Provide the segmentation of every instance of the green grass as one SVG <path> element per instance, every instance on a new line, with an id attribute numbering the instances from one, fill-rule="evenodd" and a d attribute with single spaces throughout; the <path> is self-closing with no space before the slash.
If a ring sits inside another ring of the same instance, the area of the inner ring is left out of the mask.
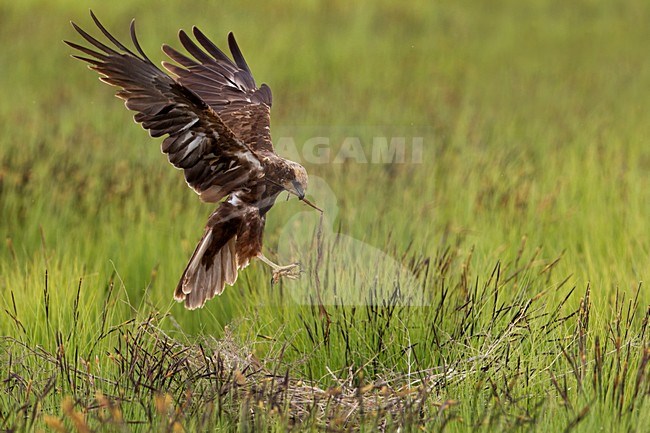
<path id="1" fill-rule="evenodd" d="M 304 163 L 311 175 L 321 178 L 332 191 L 314 188 L 313 199 L 328 209 L 319 274 L 324 295 L 339 290 L 367 293 L 411 284 L 388 271 L 376 280 L 366 277 L 378 264 L 356 260 L 337 232 L 388 255 L 412 274 L 427 306 L 328 305 L 329 325 L 314 306 L 293 303 L 292 290 L 314 295 L 317 285 L 313 274 L 271 288 L 268 268 L 253 262 L 235 285 L 200 311 L 187 312 L 171 295 L 212 207 L 199 202 L 159 150 L 108 88 L 73 58 L 62 40 L 78 40 L 67 21 L 91 28 L 86 5 L 64 0 L 41 2 L 35 0 L 0 4 L 0 222 L 5 240 L 0 255 L 0 430 L 202 430 L 358 429 L 476 431 L 643 431 L 650 422 L 650 340 L 648 336 L 650 233 L 650 59 L 648 52 L 650 9 L 644 1 L 427 2 L 276 2 L 262 5 L 249 2 L 128 2 L 115 6 L 90 4 L 102 21 L 121 38 L 127 37 L 129 20 L 136 16 L 141 44 L 154 60 L 163 60 L 160 43 L 176 43 L 176 30 L 197 25 L 223 47 L 227 31 L 234 31 L 257 80 L 268 83 L 274 91 L 273 138 L 293 137 L 301 154 L 303 141 L 318 134 L 331 138 L 333 156 L 347 136 L 359 136 L 367 153 L 373 136 L 423 136 L 421 164 Z M 268 217 L 265 246 L 271 257 L 287 262 L 287 233 L 311 242 L 309 227 L 287 225 L 308 210 L 298 202 L 280 200 Z M 306 249 L 300 259 L 313 271 L 317 248 Z"/>

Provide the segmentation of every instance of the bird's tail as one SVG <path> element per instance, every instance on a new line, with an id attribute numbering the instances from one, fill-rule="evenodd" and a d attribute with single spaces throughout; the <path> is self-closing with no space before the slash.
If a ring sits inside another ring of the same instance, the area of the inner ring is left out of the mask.
<path id="1" fill-rule="evenodd" d="M 238 267 L 236 250 L 237 236 L 233 235 L 223 243 L 225 239 L 218 239 L 216 227 L 208 227 L 201 240 L 197 246 L 176 288 L 174 298 L 179 302 L 184 301 L 186 309 L 202 308 L 206 301 L 223 292 L 225 284 L 233 285 L 237 278 L 238 272 Z"/>

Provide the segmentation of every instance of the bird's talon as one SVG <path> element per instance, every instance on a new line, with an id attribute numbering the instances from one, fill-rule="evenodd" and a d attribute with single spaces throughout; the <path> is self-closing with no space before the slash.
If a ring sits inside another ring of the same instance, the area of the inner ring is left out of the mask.
<path id="1" fill-rule="evenodd" d="M 298 263 L 294 263 L 289 265 L 279 267 L 273 271 L 272 280 L 272 284 L 279 282 L 281 278 L 285 277 L 291 279 L 297 279 L 301 273 L 300 264 Z"/>

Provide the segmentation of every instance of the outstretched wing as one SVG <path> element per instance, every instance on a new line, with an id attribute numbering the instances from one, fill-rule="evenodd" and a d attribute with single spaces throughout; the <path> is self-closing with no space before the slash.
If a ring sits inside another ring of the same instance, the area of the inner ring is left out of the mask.
<path id="1" fill-rule="evenodd" d="M 179 33 L 179 38 L 183 46 L 194 59 L 190 58 L 167 45 L 163 45 L 163 51 L 180 66 L 163 61 L 163 66 L 170 72 L 176 75 L 178 82 L 190 89 L 198 95 L 217 112 L 225 124 L 242 140 L 257 150 L 273 151 L 270 133 L 270 108 L 272 104 L 272 96 L 270 88 L 264 83 L 258 89 L 251 72 L 231 32 L 228 36 L 229 46 L 234 62 L 197 28 L 193 26 L 193 35 L 201 46 L 200 48 L 182 29 Z"/>
<path id="2" fill-rule="evenodd" d="M 153 64 L 143 51 L 136 37 L 134 21 L 131 22 L 131 38 L 138 54 L 133 52 L 111 35 L 91 12 L 92 19 L 104 35 L 115 47 L 108 46 L 93 37 L 72 22 L 73 27 L 93 48 L 66 41 L 68 45 L 90 57 L 73 56 L 89 63 L 91 68 L 100 73 L 102 81 L 120 88 L 116 95 L 124 100 L 127 108 L 137 112 L 133 118 L 151 133 L 152 138 L 168 135 L 163 141 L 162 149 L 174 166 L 184 171 L 186 181 L 200 196 L 203 201 L 215 202 L 245 186 L 250 179 L 263 177 L 259 160 L 252 150 L 224 123 L 216 112 L 195 92 L 173 79 Z"/>

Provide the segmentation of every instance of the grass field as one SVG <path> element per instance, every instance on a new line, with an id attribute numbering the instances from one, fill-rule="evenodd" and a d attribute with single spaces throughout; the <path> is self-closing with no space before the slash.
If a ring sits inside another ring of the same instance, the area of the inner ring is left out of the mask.
<path id="1" fill-rule="evenodd" d="M 134 1 L 119 3 L 26 0 L 0 3 L 0 225 L 4 239 L 0 264 L 0 431 L 306 431 L 438 431 L 461 432 L 524 431 L 650 431 L 650 290 L 645 284 L 650 268 L 650 58 L 650 6 L 645 1 L 425 2 L 228 2 Z M 313 237 L 314 213 L 295 200 L 279 200 L 269 215 L 264 243 L 268 255 L 280 262 L 299 259 L 308 270 L 298 281 L 271 286 L 269 268 L 254 262 L 224 294 L 196 312 L 172 301 L 173 290 L 213 208 L 200 202 L 159 150 L 108 88 L 70 54 L 62 39 L 80 41 L 68 23 L 71 19 L 90 30 L 89 4 L 108 28 L 125 40 L 131 18 L 137 18 L 140 41 L 152 59 L 162 61 L 161 42 L 178 46 L 176 31 L 196 25 L 222 47 L 233 30 L 258 83 L 267 82 L 274 92 L 272 131 L 283 152 L 299 157 L 315 180 L 311 198 L 326 209 L 324 235 Z M 373 137 L 405 137 L 407 162 L 390 164 L 372 161 Z M 317 160 L 304 144 L 315 137 L 327 138 L 330 155 Z M 366 296 L 393 291 L 411 289 L 418 300 L 393 298 L 374 304 Z M 329 324 L 312 301 L 318 285 L 328 300 Z M 358 303 L 335 297 L 341 293 L 362 294 Z M 419 136 L 422 155 L 409 159 Z M 324 254 L 317 264 L 319 240 Z"/>

